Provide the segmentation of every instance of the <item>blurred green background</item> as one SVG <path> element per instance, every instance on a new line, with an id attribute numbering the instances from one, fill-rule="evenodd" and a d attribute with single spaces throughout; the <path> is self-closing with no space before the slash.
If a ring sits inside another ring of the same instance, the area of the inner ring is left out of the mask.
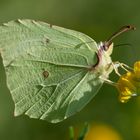
<path id="1" fill-rule="evenodd" d="M 116 47 L 111 58 L 115 61 L 120 61 L 132 66 L 135 61 L 140 59 L 140 1 L 138 0 L 133 1 L 129 0 L 119 0 L 115 1 L 111 0 L 46 0 L 0 0 L 0 23 L 1 23 L 16 19 L 32 19 L 44 21 L 53 24 L 67 28 L 73 29 L 84 33 L 90 36 L 98 42 L 102 40 L 103 41 L 111 35 L 115 31 L 119 28 L 124 25 L 131 24 L 137 27 L 136 31 L 129 32 L 122 35 L 114 40 L 116 46 L 117 45 L 123 43 L 129 43 L 133 45 L 127 46 Z M 112 137 L 112 140 L 140 140 L 140 98 L 135 98 L 125 104 L 120 103 L 118 100 L 118 92 L 114 87 L 104 84 L 97 96 L 86 106 L 83 110 L 72 117 L 60 123 L 56 124 L 51 124 L 41 120 L 30 119 L 26 116 L 15 117 L 13 116 L 14 106 L 10 93 L 6 86 L 5 75 L 1 60 L 0 63 L 0 140 L 68 140 L 68 127 L 72 125 L 76 126 L 76 131 L 85 121 L 89 123 L 94 125 L 103 124 L 108 127 L 113 129 L 120 138 L 116 139 Z M 113 73 L 109 79 L 117 80 L 118 77 Z M 104 129 L 99 130 L 98 135 L 103 135 Z M 105 139 L 105 135 L 101 140 L 111 140 L 109 139 Z M 93 135 L 95 134 L 93 128 Z M 109 135 L 111 136 L 112 130 Z M 96 140 L 95 138 L 92 140 Z"/>

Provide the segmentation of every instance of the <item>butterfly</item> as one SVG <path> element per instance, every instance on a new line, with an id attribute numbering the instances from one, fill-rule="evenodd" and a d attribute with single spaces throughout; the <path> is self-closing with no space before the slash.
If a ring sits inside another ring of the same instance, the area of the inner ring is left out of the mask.
<path id="1" fill-rule="evenodd" d="M 126 26 L 122 27 L 119 31 L 112 35 L 107 41 L 97 44 L 93 39 L 86 35 L 77 31 L 67 29 L 53 25 L 48 24 L 43 22 L 31 20 L 17 20 L 15 21 L 11 21 L 0 26 L 0 51 L 6 73 L 7 85 L 9 89 L 13 99 L 15 106 L 14 116 L 18 116 L 24 114 L 28 115 L 31 118 L 36 118 L 49 121 L 49 122 L 56 123 L 61 121 L 71 116 L 82 109 L 97 93 L 105 81 L 108 81 L 109 75 L 113 70 L 113 63 L 110 55 L 112 54 L 113 46 L 112 39 L 124 32 L 135 28 L 131 26 Z"/>

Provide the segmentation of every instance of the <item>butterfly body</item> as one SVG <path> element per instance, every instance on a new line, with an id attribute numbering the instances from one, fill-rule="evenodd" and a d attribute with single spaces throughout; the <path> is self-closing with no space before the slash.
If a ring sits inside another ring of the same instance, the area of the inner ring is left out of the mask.
<path id="1" fill-rule="evenodd" d="M 109 74 L 113 71 L 113 63 L 111 57 L 112 52 L 113 48 L 113 44 L 110 45 L 108 50 L 106 50 L 108 51 L 104 50 L 103 45 L 105 45 L 101 42 L 98 46 L 99 49 L 98 50 L 97 54 L 98 58 L 98 62 L 94 67 L 93 69 L 95 70 L 94 73 L 96 75 L 98 75 L 99 80 L 102 82 L 104 82 L 104 80 L 109 78 Z"/>

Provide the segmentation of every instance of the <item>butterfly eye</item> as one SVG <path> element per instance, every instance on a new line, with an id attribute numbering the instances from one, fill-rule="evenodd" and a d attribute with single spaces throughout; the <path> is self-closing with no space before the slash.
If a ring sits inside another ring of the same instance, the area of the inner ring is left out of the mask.
<path id="1" fill-rule="evenodd" d="M 103 46 L 105 51 L 107 51 L 109 47 L 105 45 Z"/>
<path id="2" fill-rule="evenodd" d="M 113 42 L 104 42 L 102 46 L 102 49 L 105 51 L 107 51 L 112 43 Z"/>

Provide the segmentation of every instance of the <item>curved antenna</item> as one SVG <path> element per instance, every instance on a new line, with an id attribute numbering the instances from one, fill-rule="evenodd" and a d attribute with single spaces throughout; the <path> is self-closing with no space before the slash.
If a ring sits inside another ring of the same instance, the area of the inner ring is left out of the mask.
<path id="1" fill-rule="evenodd" d="M 133 26 L 129 25 L 128 26 L 124 26 L 122 27 L 116 32 L 112 35 L 110 35 L 112 36 L 108 38 L 106 42 L 110 42 L 115 38 L 121 34 L 128 31 L 137 29 Z"/>
<path id="2" fill-rule="evenodd" d="M 129 25 L 121 27 L 118 31 L 111 35 L 111 37 L 110 37 L 105 41 L 104 46 L 105 44 L 105 50 L 106 48 L 106 51 L 112 42 L 112 40 L 118 36 L 123 33 L 131 30 L 135 30 L 136 28 L 134 26 Z"/>

